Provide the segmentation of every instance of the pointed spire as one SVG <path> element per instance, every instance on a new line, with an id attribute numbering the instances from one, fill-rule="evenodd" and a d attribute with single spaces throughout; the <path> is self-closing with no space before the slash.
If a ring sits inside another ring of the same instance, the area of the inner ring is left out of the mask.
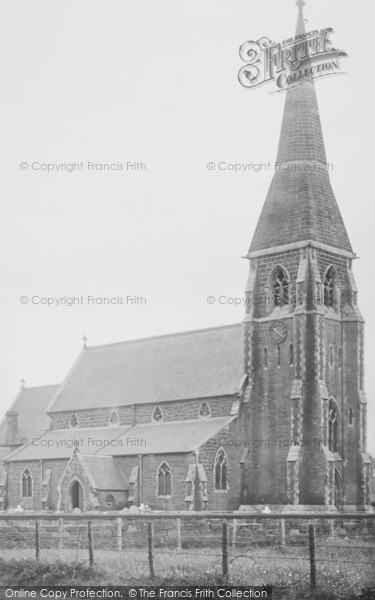
<path id="1" fill-rule="evenodd" d="M 301 84 L 291 88 L 286 93 L 286 97 L 274 176 L 250 248 L 249 253 L 311 240 L 352 253 L 351 245 L 330 183 L 322 130 L 314 82 L 311 76 Z M 297 0 L 298 14 L 296 36 L 305 33 L 305 24 L 303 12 L 304 0 Z M 306 59 L 302 68 L 306 67 L 310 61 Z"/>
<path id="2" fill-rule="evenodd" d="M 321 124 L 314 82 L 312 77 L 287 91 L 277 157 L 277 161 L 280 165 L 297 160 L 309 160 L 324 164 L 327 162 Z M 303 10 L 304 0 L 298 0 L 297 5 L 299 9 L 295 36 L 306 34 Z M 304 63 L 304 67 L 309 66 L 310 62 L 308 58 Z"/>
<path id="3" fill-rule="evenodd" d="M 303 7 L 305 4 L 304 0 L 297 0 L 296 5 L 297 5 L 299 9 L 297 25 L 296 30 L 296 35 L 301 35 L 299 34 L 305 33 L 305 23 L 303 13 Z"/>

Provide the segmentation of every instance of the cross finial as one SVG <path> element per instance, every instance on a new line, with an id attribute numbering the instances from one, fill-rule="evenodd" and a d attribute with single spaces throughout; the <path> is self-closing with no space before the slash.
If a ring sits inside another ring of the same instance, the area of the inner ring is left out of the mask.
<path id="1" fill-rule="evenodd" d="M 82 339 L 84 343 L 84 347 L 87 347 L 87 343 L 88 339 L 86 335 L 85 334 L 82 338 Z"/>
<path id="2" fill-rule="evenodd" d="M 305 0 L 297 0 L 296 5 L 300 8 L 298 9 L 302 9 L 305 4 Z"/>
<path id="3" fill-rule="evenodd" d="M 25 384 L 26 382 L 24 378 L 23 378 L 20 380 L 21 386 L 24 390 L 25 387 Z"/>

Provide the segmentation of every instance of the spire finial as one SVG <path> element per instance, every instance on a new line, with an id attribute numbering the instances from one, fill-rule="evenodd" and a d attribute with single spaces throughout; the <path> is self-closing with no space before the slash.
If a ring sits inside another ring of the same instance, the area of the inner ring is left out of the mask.
<path id="1" fill-rule="evenodd" d="M 25 384 L 26 382 L 24 378 L 23 377 L 20 381 L 22 389 L 25 389 Z"/>
<path id="2" fill-rule="evenodd" d="M 305 4 L 305 0 L 297 0 L 296 4 L 299 8 L 301 10 Z"/>
<path id="3" fill-rule="evenodd" d="M 85 334 L 82 338 L 82 339 L 84 343 L 84 348 L 88 347 L 87 346 L 87 343 L 88 339 L 86 335 Z"/>

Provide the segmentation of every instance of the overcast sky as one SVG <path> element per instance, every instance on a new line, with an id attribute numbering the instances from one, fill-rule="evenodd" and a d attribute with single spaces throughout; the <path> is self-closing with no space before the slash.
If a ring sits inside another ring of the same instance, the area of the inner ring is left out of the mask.
<path id="1" fill-rule="evenodd" d="M 271 171 L 238 173 L 207 169 L 207 162 L 252 163 L 275 161 L 284 99 L 283 94 L 271 94 L 272 86 L 249 91 L 238 84 L 237 74 L 242 64 L 237 50 L 244 41 L 267 36 L 279 42 L 293 35 L 298 11 L 293 0 L 198 0 L 105 0 L 37 0 L 2 0 L 0 25 L 1 121 L 1 337 L 0 415 L 6 411 L 24 377 L 28 386 L 61 382 L 81 349 L 83 333 L 91 345 L 242 321 L 244 306 L 207 304 L 208 295 L 243 299 L 248 265 L 242 258 L 248 249 L 272 176 Z M 333 43 L 350 55 L 341 62 L 345 75 L 326 78 L 316 83 L 328 159 L 332 163 L 331 180 L 355 252 L 361 258 L 354 265 L 361 310 L 366 320 L 367 394 L 370 406 L 369 447 L 374 452 L 375 411 L 371 405 L 375 387 L 373 339 L 375 335 L 373 159 L 375 138 L 373 121 L 374 89 L 372 69 L 373 37 L 372 2 L 363 0 L 360 5 L 339 0 L 309 0 L 305 8 L 308 30 L 334 27 Z M 20 297 L 84 297 L 86 303 L 69 307 L 20 302 Z M 146 304 L 87 305 L 88 297 L 144 296 Z M 87 163 L 122 163 L 143 162 L 147 169 L 115 171 L 88 170 Z M 36 163 L 83 163 L 84 168 L 73 172 L 43 172 Z M 20 162 L 28 163 L 28 169 L 20 169 Z"/>

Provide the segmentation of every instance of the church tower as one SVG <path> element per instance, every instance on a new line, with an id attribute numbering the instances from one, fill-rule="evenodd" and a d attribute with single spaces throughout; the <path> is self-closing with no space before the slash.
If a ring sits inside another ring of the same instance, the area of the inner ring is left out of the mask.
<path id="1" fill-rule="evenodd" d="M 314 83 L 311 77 L 302 84 L 287 90 L 275 172 L 249 251 L 250 272 L 246 289 L 247 311 L 244 322 L 245 369 L 250 382 L 241 413 L 245 438 L 251 441 L 242 459 L 242 504 L 299 507 L 343 508 L 364 510 L 369 503 L 369 480 L 370 462 L 366 450 L 366 400 L 364 388 L 364 323 L 357 304 L 357 292 L 352 269 L 354 254 L 331 186 Z M 304 34 L 303 0 L 298 0 L 297 34 Z"/>

